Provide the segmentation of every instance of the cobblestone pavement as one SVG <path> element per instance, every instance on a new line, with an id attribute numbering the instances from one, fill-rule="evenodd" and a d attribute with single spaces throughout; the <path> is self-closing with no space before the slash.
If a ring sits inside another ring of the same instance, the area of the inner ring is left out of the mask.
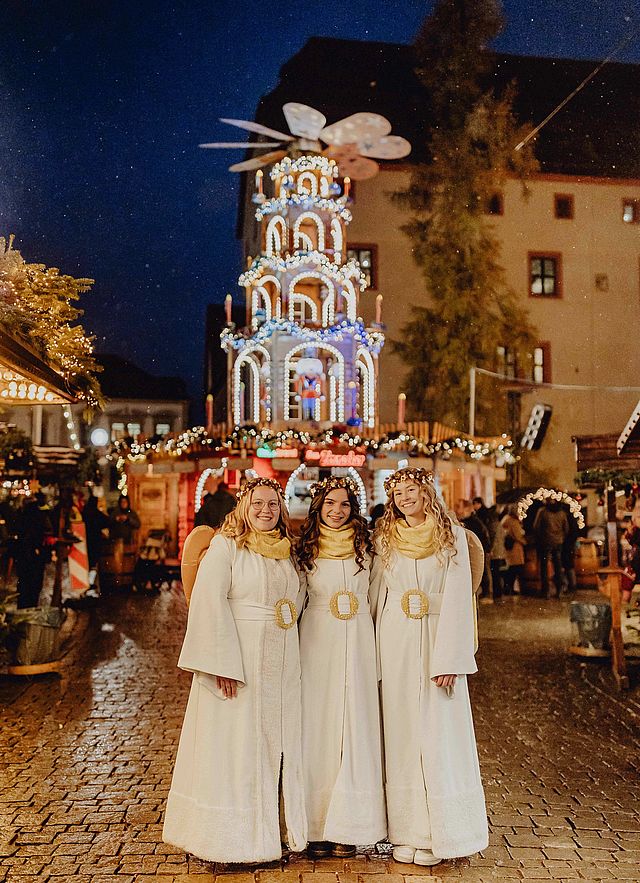
<path id="1" fill-rule="evenodd" d="M 472 682 L 478 742 L 491 822 L 491 844 L 484 854 L 427 869 L 394 863 L 387 855 L 363 854 L 350 861 L 324 860 L 314 864 L 303 856 L 262 868 L 215 868 L 161 843 L 161 818 L 190 678 L 174 668 L 184 624 L 184 601 L 176 590 L 157 597 L 117 596 L 105 599 L 97 611 L 79 616 L 86 626 L 66 660 L 62 677 L 48 676 L 30 683 L 0 676 L 0 701 L 3 713 L 0 734 L 0 881 L 48 880 L 98 883 L 160 880 L 169 883 L 192 879 L 227 883 L 297 883 L 377 883 L 419 883 L 452 879 L 478 882 L 498 880 L 640 880 L 639 688 L 622 696 L 615 691 L 605 662 L 584 663 L 565 654 L 569 633 L 567 604 L 515 598 L 481 610 L 480 674 Z"/>

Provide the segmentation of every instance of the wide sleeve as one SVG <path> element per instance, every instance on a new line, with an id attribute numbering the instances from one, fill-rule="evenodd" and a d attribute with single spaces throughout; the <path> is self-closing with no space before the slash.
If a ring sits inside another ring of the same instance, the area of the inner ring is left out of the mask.
<path id="1" fill-rule="evenodd" d="M 212 540 L 199 566 L 190 601 L 186 634 L 178 662 L 181 669 L 206 675 L 230 678 L 245 683 L 240 644 L 235 623 L 227 597 L 231 588 L 234 553 L 234 541 L 217 534 Z"/>
<path id="2" fill-rule="evenodd" d="M 448 674 L 474 674 L 477 670 L 474 654 L 475 650 L 475 631 L 473 597 L 471 582 L 471 572 L 468 547 L 464 530 L 459 527 L 454 527 L 457 553 L 449 559 L 443 590 L 442 603 L 433 650 L 430 662 L 430 678 Z"/>

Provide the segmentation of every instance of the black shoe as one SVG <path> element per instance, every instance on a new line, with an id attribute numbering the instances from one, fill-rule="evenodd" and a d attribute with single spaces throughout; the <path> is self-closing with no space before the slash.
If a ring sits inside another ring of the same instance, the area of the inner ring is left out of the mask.
<path id="1" fill-rule="evenodd" d="M 356 852 L 356 846 L 338 843 L 334 843 L 332 849 L 332 853 L 333 857 L 340 858 L 349 858 L 355 856 Z"/>
<path id="2" fill-rule="evenodd" d="M 313 859 L 319 859 L 331 857 L 332 853 L 332 843 L 325 841 L 319 842 L 310 842 L 307 847 L 307 857 Z"/>

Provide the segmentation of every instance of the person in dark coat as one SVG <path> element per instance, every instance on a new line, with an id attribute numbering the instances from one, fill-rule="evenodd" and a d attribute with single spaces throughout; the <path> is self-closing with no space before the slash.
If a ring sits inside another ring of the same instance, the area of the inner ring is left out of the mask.
<path id="1" fill-rule="evenodd" d="M 541 593 L 544 598 L 549 598 L 549 587 L 547 567 L 550 556 L 553 567 L 553 577 L 556 590 L 556 598 L 560 597 L 563 585 L 562 549 L 570 531 L 568 518 L 565 510 L 560 502 L 553 500 L 542 505 L 536 514 L 533 525 L 533 531 L 540 567 Z"/>
<path id="2" fill-rule="evenodd" d="M 209 478 L 207 486 L 209 491 L 205 497 L 199 510 L 196 514 L 193 527 L 204 525 L 215 529 L 221 526 L 225 518 L 236 507 L 236 498 L 228 490 L 222 478 L 217 476 L 213 476 Z"/>
<path id="3" fill-rule="evenodd" d="M 95 590 L 99 563 L 104 541 L 103 530 L 109 528 L 111 523 L 108 515 L 98 508 L 98 498 L 91 493 L 83 509 L 82 515 L 86 531 L 86 540 L 89 570 L 89 593 L 98 594 Z"/>
<path id="4" fill-rule="evenodd" d="M 44 544 L 45 536 L 52 534 L 51 521 L 44 507 L 45 499 L 43 493 L 37 493 L 35 497 L 27 499 L 17 519 L 16 528 L 17 536 L 15 546 L 16 569 L 18 580 L 18 608 L 38 607 L 39 596 L 42 589 L 46 559 Z"/>
<path id="5" fill-rule="evenodd" d="M 140 519 L 136 512 L 131 508 L 128 496 L 120 495 L 117 506 L 110 511 L 109 516 L 110 520 L 109 529 L 111 539 L 122 539 L 126 545 L 130 545 L 133 540 L 133 534 L 140 526 Z"/>
<path id="6" fill-rule="evenodd" d="M 492 580 L 490 566 L 490 554 L 492 542 L 489 532 L 483 522 L 475 512 L 471 500 L 461 499 L 456 502 L 454 509 L 456 515 L 464 528 L 473 532 L 481 542 L 484 552 L 484 570 L 481 583 L 480 602 L 489 603 L 493 602 L 492 591 Z"/>

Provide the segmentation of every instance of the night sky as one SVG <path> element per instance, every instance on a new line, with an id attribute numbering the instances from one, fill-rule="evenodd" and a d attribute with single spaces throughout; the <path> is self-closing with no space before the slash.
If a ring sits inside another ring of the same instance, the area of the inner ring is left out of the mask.
<path id="1" fill-rule="evenodd" d="M 205 140 L 244 140 L 242 132 L 216 121 L 221 116 L 251 119 L 259 98 L 277 83 L 279 67 L 313 35 L 409 43 L 432 4 L 423 0 L 362 0 L 276 3 L 217 0 L 39 0 L 0 0 L 0 235 L 14 233 L 24 258 L 60 267 L 63 272 L 96 279 L 95 287 L 84 297 L 85 327 L 97 335 L 98 349 L 127 356 L 154 373 L 184 376 L 194 397 L 201 394 L 205 307 L 230 292 L 239 295 L 240 249 L 234 237 L 238 176 L 226 171 L 229 164 L 242 158 L 242 151 L 203 151 L 196 145 Z M 495 45 L 501 52 L 600 59 L 640 22 L 635 0 L 506 0 L 507 29 Z M 640 62 L 640 33 L 618 59 Z"/>

